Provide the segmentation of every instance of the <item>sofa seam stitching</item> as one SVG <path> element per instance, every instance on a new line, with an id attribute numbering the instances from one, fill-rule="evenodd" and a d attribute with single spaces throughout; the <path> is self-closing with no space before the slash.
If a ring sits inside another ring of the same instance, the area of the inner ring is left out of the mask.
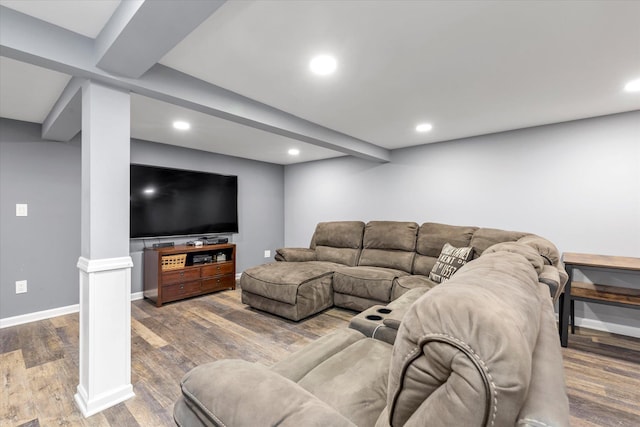
<path id="1" fill-rule="evenodd" d="M 203 411 L 208 414 L 216 421 L 220 423 L 223 427 L 227 427 L 225 423 L 221 420 L 198 399 L 191 393 L 183 388 L 182 390 L 185 395 L 186 395 L 195 402 L 197 402 L 197 403 L 201 410 L 205 410 Z"/>
<path id="2" fill-rule="evenodd" d="M 491 426 L 495 426 L 495 420 L 497 415 L 498 407 L 498 394 L 496 385 L 492 375 L 489 369 L 485 363 L 470 345 L 460 339 L 444 333 L 433 333 L 425 336 L 422 338 L 427 338 L 430 336 L 440 336 L 445 337 L 453 341 L 458 343 L 469 351 L 472 356 L 481 364 L 487 375 L 490 383 L 492 387 L 492 404 L 493 412 L 491 420 Z"/>

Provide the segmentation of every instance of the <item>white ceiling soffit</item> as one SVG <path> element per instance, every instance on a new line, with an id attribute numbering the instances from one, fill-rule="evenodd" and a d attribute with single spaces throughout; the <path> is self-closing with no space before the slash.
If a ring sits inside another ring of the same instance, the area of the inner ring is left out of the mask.
<path id="1" fill-rule="evenodd" d="M 140 139 L 255 160 L 279 164 L 290 164 L 342 156 L 342 153 L 238 124 L 192 110 L 132 93 L 131 102 L 131 138 Z M 192 127 L 187 131 L 175 130 L 171 124 L 177 120 L 189 122 Z M 288 156 L 288 149 L 296 148 L 300 150 L 299 156 Z"/>
<path id="2" fill-rule="evenodd" d="M 4 57 L 0 57 L 0 117 L 38 123 L 42 123 L 71 77 L 65 74 L 28 64 Z"/>
<path id="3" fill-rule="evenodd" d="M 220 9 L 165 56 L 160 63 L 335 130 L 389 149 L 639 109 L 640 96 L 624 93 L 622 89 L 627 80 L 640 77 L 640 1 L 541 2 L 537 1 L 439 1 L 266 1 L 242 2 L 230 1 Z M 332 77 L 320 79 L 307 72 L 308 61 L 314 54 L 330 52 L 338 58 L 338 69 Z M 416 123 L 430 121 L 434 127 L 427 135 L 414 132 Z"/>
<path id="4" fill-rule="evenodd" d="M 116 9 L 120 5 L 120 0 L 0 0 L 0 5 L 7 7 L 50 23 L 75 32 L 91 38 L 96 38 Z"/>

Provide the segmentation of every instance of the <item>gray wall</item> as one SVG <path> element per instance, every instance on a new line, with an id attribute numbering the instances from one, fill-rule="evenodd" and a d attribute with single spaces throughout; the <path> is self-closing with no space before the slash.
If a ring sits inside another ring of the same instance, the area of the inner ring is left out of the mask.
<path id="1" fill-rule="evenodd" d="M 78 304 L 78 272 L 76 265 L 80 252 L 80 199 L 81 151 L 78 137 L 71 143 L 44 141 L 40 138 L 41 125 L 0 118 L 0 319 Z M 284 228 L 283 217 L 284 168 L 281 166 L 149 142 L 132 140 L 131 162 L 237 175 L 239 187 L 238 205 L 240 233 L 231 235 L 231 241 L 237 244 L 237 267 L 239 272 L 250 266 L 264 263 L 264 250 L 274 250 L 283 245 Z M 134 267 L 132 271 L 132 292 L 142 292 L 142 246 L 156 241 L 132 240 L 130 246 Z M 15 203 L 28 203 L 29 217 L 15 217 Z M 16 280 L 28 280 L 28 293 L 15 295 Z M 187 239 L 169 239 L 179 242 Z"/>
<path id="2" fill-rule="evenodd" d="M 0 119 L 0 318 L 7 317 L 66 306 L 78 303 L 79 281 L 76 264 L 80 255 L 80 180 L 81 152 L 78 138 L 73 143 L 63 143 L 41 140 L 41 128 L 39 124 Z M 28 203 L 28 217 L 15 217 L 15 203 Z M 17 280 L 28 280 L 28 293 L 15 294 L 15 284 Z"/>
<path id="3" fill-rule="evenodd" d="M 474 225 L 532 232 L 547 237 L 557 245 L 561 252 L 568 251 L 640 257 L 640 111 L 438 143 L 393 151 L 391 163 L 377 164 L 347 157 L 285 167 L 285 246 L 307 246 L 317 221 L 356 219 L 367 221 L 379 219 L 441 222 L 462 225 Z M 577 314 L 601 320 L 640 327 L 638 311 L 595 305 L 585 312 L 581 303 L 576 303 Z M 621 275 L 616 277 L 616 284 L 640 287 L 639 276 Z"/>

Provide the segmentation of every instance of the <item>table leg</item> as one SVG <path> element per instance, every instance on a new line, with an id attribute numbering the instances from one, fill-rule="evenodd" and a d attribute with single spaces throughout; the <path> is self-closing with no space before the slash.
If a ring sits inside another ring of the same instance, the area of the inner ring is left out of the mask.
<path id="1" fill-rule="evenodd" d="M 568 274 L 568 279 L 564 290 L 563 297 L 561 303 L 561 308 L 559 311 L 560 315 L 560 338 L 562 347 L 567 347 L 568 343 L 568 327 L 569 319 L 571 312 L 570 308 L 571 298 L 571 285 L 573 278 L 573 267 L 569 265 L 565 265 L 565 268 Z"/>

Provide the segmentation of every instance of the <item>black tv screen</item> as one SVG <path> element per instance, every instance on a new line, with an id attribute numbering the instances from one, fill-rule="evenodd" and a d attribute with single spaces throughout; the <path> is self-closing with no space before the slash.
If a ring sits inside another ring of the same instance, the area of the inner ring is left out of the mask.
<path id="1" fill-rule="evenodd" d="M 209 173 L 152 166 L 132 164 L 130 171 L 130 238 L 137 238 L 188 235 L 200 235 L 218 233 L 238 233 L 237 198 L 237 176 L 231 176 Z"/>

